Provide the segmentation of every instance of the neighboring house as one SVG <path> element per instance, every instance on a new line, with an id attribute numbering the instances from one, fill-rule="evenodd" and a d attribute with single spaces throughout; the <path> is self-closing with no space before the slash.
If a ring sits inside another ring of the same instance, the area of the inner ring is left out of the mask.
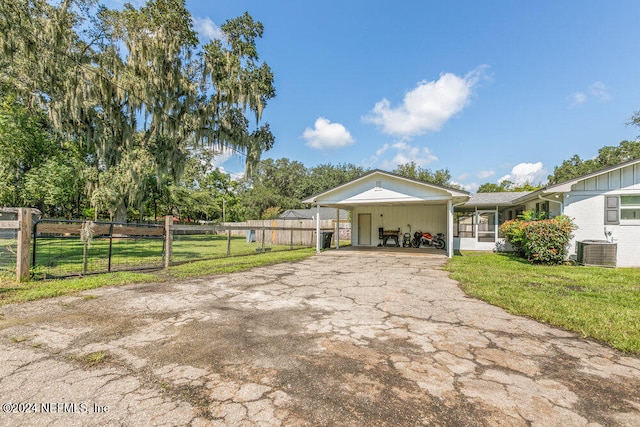
<path id="1" fill-rule="evenodd" d="M 550 218 L 564 213 L 572 218 L 577 226 L 569 251 L 573 257 L 576 253 L 576 243 L 586 240 L 607 240 L 617 244 L 617 266 L 640 267 L 640 158 L 531 192 L 491 193 L 470 194 L 465 191 L 426 183 L 379 170 L 375 170 L 361 177 L 303 201 L 319 206 L 351 211 L 352 246 L 375 246 L 379 245 L 378 230 L 398 230 L 402 233 L 419 229 L 433 233 L 445 233 L 447 242 L 447 255 L 452 256 L 454 250 L 509 250 L 499 231 L 499 226 L 506 221 L 515 218 L 525 210 L 545 211 Z"/>

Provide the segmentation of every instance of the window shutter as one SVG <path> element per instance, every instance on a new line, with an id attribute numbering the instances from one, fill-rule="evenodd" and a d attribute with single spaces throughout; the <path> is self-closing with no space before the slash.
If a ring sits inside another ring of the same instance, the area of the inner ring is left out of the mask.
<path id="1" fill-rule="evenodd" d="M 605 208 L 604 225 L 619 225 L 619 196 L 605 196 Z"/>

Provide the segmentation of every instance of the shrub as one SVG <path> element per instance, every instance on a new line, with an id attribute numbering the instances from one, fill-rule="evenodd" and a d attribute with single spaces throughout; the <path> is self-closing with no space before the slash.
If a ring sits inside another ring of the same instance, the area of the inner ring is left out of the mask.
<path id="1" fill-rule="evenodd" d="M 524 256 L 524 225 L 529 223 L 521 220 L 515 219 L 504 222 L 501 226 L 501 231 L 504 235 L 506 240 L 510 243 L 515 253 L 519 256 Z"/>
<path id="2" fill-rule="evenodd" d="M 563 262 L 567 255 L 568 251 L 568 244 L 576 227 L 571 218 L 562 215 L 552 219 L 535 221 L 530 221 L 514 220 L 505 222 L 501 227 L 506 239 L 512 246 L 517 254 L 524 257 L 533 263 L 552 264 L 558 264 Z"/>

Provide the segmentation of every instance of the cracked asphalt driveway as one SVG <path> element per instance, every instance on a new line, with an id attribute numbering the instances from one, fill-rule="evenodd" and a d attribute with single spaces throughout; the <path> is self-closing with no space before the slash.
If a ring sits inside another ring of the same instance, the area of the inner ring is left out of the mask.
<path id="1" fill-rule="evenodd" d="M 505 311 L 466 296 L 441 268 L 445 258 L 394 253 L 329 251 L 300 262 L 258 268 L 245 272 L 172 283 L 134 285 L 97 289 L 74 296 L 3 307 L 0 323 L 0 425 L 101 425 L 267 425 L 453 425 L 559 425 L 640 425 L 640 359 Z"/>

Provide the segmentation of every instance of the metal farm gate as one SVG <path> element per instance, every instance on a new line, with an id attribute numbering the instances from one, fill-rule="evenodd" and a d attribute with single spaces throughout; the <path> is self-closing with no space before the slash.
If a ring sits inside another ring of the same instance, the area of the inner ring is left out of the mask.
<path id="1" fill-rule="evenodd" d="M 118 271 L 160 268 L 163 266 L 164 248 L 164 227 L 153 224 L 127 224 L 108 222 L 99 222 L 75 220 L 56 220 L 46 219 L 35 222 L 33 228 L 31 271 L 35 276 L 46 277 L 58 277 Z"/>

